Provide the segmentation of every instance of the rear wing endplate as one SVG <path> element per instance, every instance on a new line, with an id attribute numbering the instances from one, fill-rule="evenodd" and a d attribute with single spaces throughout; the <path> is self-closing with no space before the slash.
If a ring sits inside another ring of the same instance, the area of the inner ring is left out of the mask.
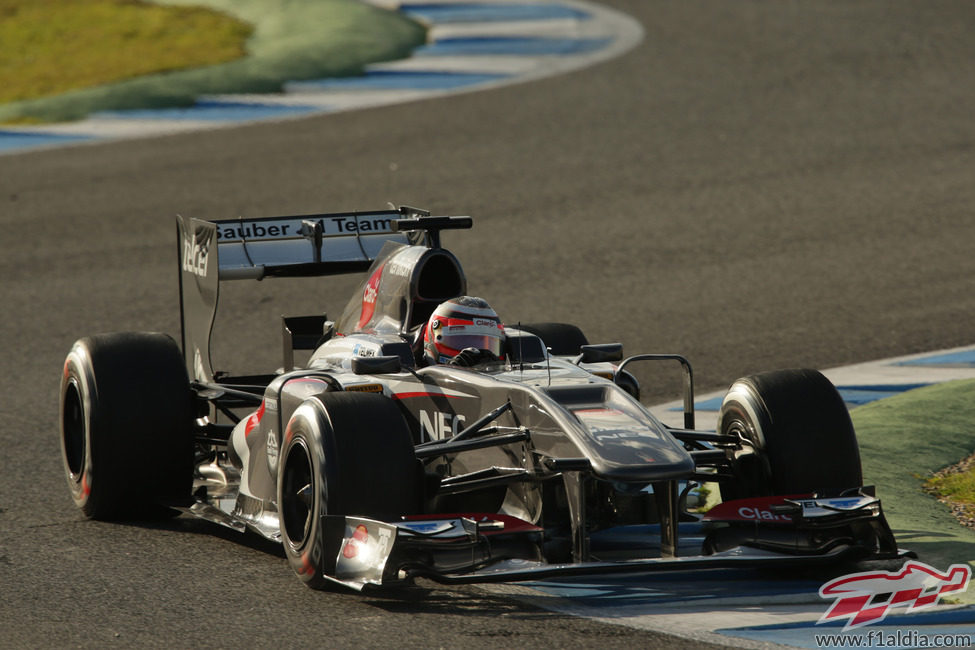
<path id="1" fill-rule="evenodd" d="M 216 313 L 220 283 L 229 280 L 249 279 L 260 280 L 266 277 L 314 277 L 366 271 L 387 242 L 408 243 L 408 233 L 396 231 L 395 221 L 418 214 L 412 207 L 397 210 L 209 221 L 177 216 L 180 301 L 182 344 L 187 370 L 192 381 L 213 382 L 213 371 L 210 358 L 210 338 Z"/>

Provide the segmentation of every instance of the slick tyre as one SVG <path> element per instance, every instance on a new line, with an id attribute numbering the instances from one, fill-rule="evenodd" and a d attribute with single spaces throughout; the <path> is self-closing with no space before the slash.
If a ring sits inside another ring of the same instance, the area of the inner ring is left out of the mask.
<path id="1" fill-rule="evenodd" d="M 834 386 L 818 371 L 806 369 L 790 369 L 759 374 L 740 379 L 733 384 L 723 401 L 718 418 L 719 433 L 739 436 L 744 442 L 743 449 L 755 452 L 740 455 L 735 463 L 738 480 L 720 486 L 724 500 L 757 496 L 803 494 L 823 490 L 855 488 L 863 484 L 857 439 L 846 406 Z"/>
<path id="2" fill-rule="evenodd" d="M 580 347 L 588 344 L 587 338 L 580 328 L 571 324 L 552 322 L 542 322 L 544 323 L 521 324 L 517 328 L 537 335 L 551 351 L 552 355 L 567 356 L 580 354 Z"/>
<path id="3" fill-rule="evenodd" d="M 393 401 L 380 395 L 348 392 L 332 392 L 306 401 L 294 413 L 285 431 L 277 487 L 281 537 L 289 563 L 299 578 L 311 588 L 321 589 L 330 583 L 324 576 L 334 570 L 337 548 L 327 547 L 323 515 L 348 515 L 388 521 L 420 512 L 422 469 L 415 456 L 409 427 Z"/>
<path id="4" fill-rule="evenodd" d="M 104 520 L 154 518 L 168 511 L 165 506 L 187 504 L 191 496 L 194 460 L 193 417 L 193 399 L 179 347 L 169 336 L 156 333 L 113 333 L 84 338 L 74 344 L 64 363 L 60 392 L 60 436 L 63 464 L 72 499 L 88 518 Z"/>

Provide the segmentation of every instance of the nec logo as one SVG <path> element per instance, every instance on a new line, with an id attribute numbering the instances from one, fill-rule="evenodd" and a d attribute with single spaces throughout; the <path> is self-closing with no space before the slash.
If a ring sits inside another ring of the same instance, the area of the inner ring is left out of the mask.
<path id="1" fill-rule="evenodd" d="M 893 607 L 905 606 L 908 614 L 935 606 L 944 594 L 966 591 L 971 575 L 971 567 L 964 564 L 953 564 L 946 574 L 918 561 L 909 561 L 897 572 L 874 571 L 845 575 L 825 583 L 819 590 L 819 595 L 825 599 L 836 599 L 831 607 L 819 620 L 817 624 L 848 618 L 843 630 L 864 626 L 882 621 Z"/>
<path id="2" fill-rule="evenodd" d="M 456 435 L 461 429 L 466 419 L 464 415 L 446 413 L 437 411 L 430 413 L 425 410 L 419 410 L 420 419 L 421 435 L 426 434 L 431 440 L 439 440 Z"/>

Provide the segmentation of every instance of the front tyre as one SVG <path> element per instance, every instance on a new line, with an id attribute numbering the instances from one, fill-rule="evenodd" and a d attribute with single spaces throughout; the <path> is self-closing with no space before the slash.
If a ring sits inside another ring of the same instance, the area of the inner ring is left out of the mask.
<path id="1" fill-rule="evenodd" d="M 733 384 L 724 399 L 718 417 L 718 433 L 737 436 L 743 441 L 742 448 L 746 453 L 738 455 L 735 462 L 737 481 L 721 485 L 722 497 L 727 500 L 757 496 L 805 494 L 821 490 L 836 490 L 861 487 L 862 475 L 857 440 L 846 405 L 832 383 L 817 370 L 791 369 L 758 374 L 740 379 Z"/>
<path id="2" fill-rule="evenodd" d="M 60 394 L 60 435 L 63 465 L 73 501 L 89 518 L 105 520 L 147 517 L 160 513 L 159 505 L 183 505 L 191 497 L 194 457 L 192 425 L 193 400 L 182 356 L 176 343 L 167 335 L 155 333 L 113 333 L 84 338 L 74 344 L 64 363 Z"/>
<path id="3" fill-rule="evenodd" d="M 333 392 L 309 400 L 296 409 L 285 431 L 277 487 L 281 537 L 290 566 L 304 583 L 319 590 L 330 583 L 324 576 L 334 568 L 337 549 L 327 549 L 323 515 L 356 516 L 386 521 L 420 512 L 422 471 L 414 453 L 411 433 L 397 406 L 389 398 L 365 393 Z"/>

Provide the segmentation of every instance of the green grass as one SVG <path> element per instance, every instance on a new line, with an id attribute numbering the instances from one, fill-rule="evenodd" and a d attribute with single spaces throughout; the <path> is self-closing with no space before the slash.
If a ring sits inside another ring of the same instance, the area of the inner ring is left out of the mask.
<path id="1" fill-rule="evenodd" d="M 156 4 L 183 9 L 202 6 L 254 27 L 246 46 L 247 56 L 223 63 L 173 71 L 161 71 L 114 83 L 103 83 L 50 96 L 0 104 L 0 122 L 44 122 L 75 120 L 97 111 L 189 106 L 201 95 L 227 93 L 271 93 L 280 91 L 285 81 L 360 74 L 367 63 L 403 58 L 426 40 L 425 28 L 401 15 L 352 0 L 159 0 Z M 119 58 L 112 51 L 105 58 Z"/>
<path id="2" fill-rule="evenodd" d="M 248 24 L 212 10 L 192 7 L 166 7 L 127 0 L 0 0 L 0 80 L 0 103 L 33 99 L 149 74 L 221 63 L 244 57 L 244 44 L 253 31 Z"/>
<path id="3" fill-rule="evenodd" d="M 966 380 L 943 383 L 915 390 L 854 409 L 851 414 L 858 435 L 865 482 L 876 485 L 887 517 L 900 546 L 917 552 L 921 560 L 942 570 L 954 563 L 975 563 L 975 531 L 960 524 L 945 505 L 924 491 L 924 482 L 936 472 L 969 457 L 975 448 L 975 381 Z M 962 596 L 968 602 L 975 601 L 975 593 L 967 593 Z"/>
<path id="4" fill-rule="evenodd" d="M 937 494 L 960 504 L 975 505 L 975 471 L 968 471 L 933 477 L 927 480 L 925 485 Z"/>

